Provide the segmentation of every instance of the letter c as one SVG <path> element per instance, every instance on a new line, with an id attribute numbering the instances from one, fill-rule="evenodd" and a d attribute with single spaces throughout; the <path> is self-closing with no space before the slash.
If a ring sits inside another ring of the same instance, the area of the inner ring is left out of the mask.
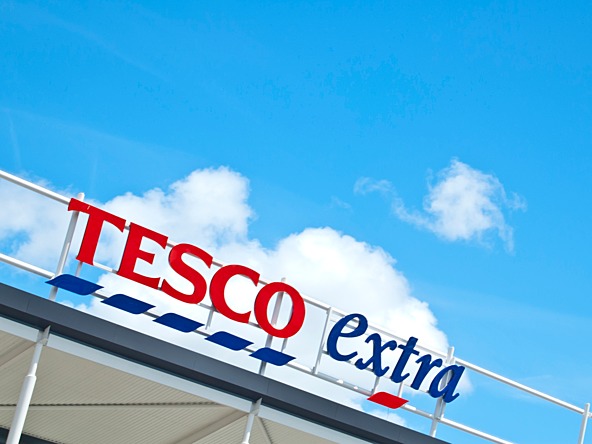
<path id="1" fill-rule="evenodd" d="M 217 271 L 212 278 L 210 286 L 210 297 L 216 310 L 226 317 L 232 320 L 243 323 L 248 323 L 251 312 L 242 313 L 238 313 L 232 310 L 228 305 L 226 300 L 225 291 L 226 285 L 232 276 L 242 275 L 250 279 L 254 285 L 258 284 L 260 275 L 255 271 L 245 266 L 239 265 L 226 265 Z"/>

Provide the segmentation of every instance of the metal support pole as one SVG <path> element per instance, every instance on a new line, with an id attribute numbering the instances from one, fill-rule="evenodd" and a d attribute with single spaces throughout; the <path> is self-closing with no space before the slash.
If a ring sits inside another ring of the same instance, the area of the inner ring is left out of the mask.
<path id="1" fill-rule="evenodd" d="M 590 415 L 590 403 L 587 403 L 585 406 L 579 435 L 578 444 L 584 444 L 584 441 L 587 424 L 588 419 Z"/>
<path id="2" fill-rule="evenodd" d="M 244 436 L 241 444 L 249 444 L 250 437 L 254 422 L 255 418 L 258 414 L 262 401 L 262 397 L 255 402 L 252 403 L 251 409 L 248 416 Z"/>
<path id="3" fill-rule="evenodd" d="M 400 398 L 402 398 L 404 387 L 404 381 L 401 381 L 399 384 L 397 395 Z"/>
<path id="4" fill-rule="evenodd" d="M 274 308 L 271 321 L 271 325 L 275 327 L 278 319 L 279 315 L 284 294 L 284 291 L 278 293 L 278 297 L 274 306 Z M 267 363 L 268 362 L 262 361 L 259 370 L 259 375 L 264 375 Z M 265 347 L 270 347 L 272 343 L 273 339 L 272 335 L 268 334 L 266 341 Z M 285 277 L 281 279 L 282 284 L 286 280 Z M 282 350 L 282 352 L 285 347 L 285 341 Z"/>
<path id="5" fill-rule="evenodd" d="M 435 437 L 436 433 L 437 427 L 441 418 L 443 417 L 446 405 L 441 396 L 437 401 L 433 416 L 430 432 L 430 437 Z M 446 359 L 446 366 L 453 365 L 455 361 L 454 356 L 454 347 L 449 347 L 448 352 Z M 441 385 L 440 389 L 446 386 L 450 380 L 450 374 L 446 374 L 448 375 L 441 381 Z"/>
<path id="6" fill-rule="evenodd" d="M 322 336 L 320 339 L 320 345 L 318 351 L 316 360 L 312 372 L 313 375 L 317 375 L 325 345 L 326 338 L 330 323 L 330 320 L 333 313 L 333 309 L 331 306 L 327 311 L 326 318 L 323 330 Z"/>
<path id="7" fill-rule="evenodd" d="M 213 319 L 214 313 L 216 309 L 215 308 L 212 303 L 212 306 L 210 307 L 210 311 L 208 315 L 208 317 L 205 328 L 208 330 L 210 329 Z"/>
<path id="8" fill-rule="evenodd" d="M 375 379 L 374 385 L 371 393 L 374 394 L 378 391 L 378 387 L 380 382 L 380 378 L 378 375 Z"/>
<path id="9" fill-rule="evenodd" d="M 73 211 L 70 220 L 65 239 L 62 248 L 55 274 L 56 276 L 62 274 L 64 269 L 65 265 L 72 241 L 79 215 L 79 211 Z M 50 289 L 49 299 L 53 301 L 56 299 L 58 288 L 54 286 Z M 80 193 L 76 196 L 78 200 L 84 200 L 84 193 Z"/>
<path id="10" fill-rule="evenodd" d="M 48 326 L 43 332 L 39 332 L 38 338 L 34 350 L 28 373 L 25 377 L 21 390 L 7 439 L 6 444 L 18 444 L 21 436 L 36 382 L 36 373 L 39 362 L 42 349 L 47 343 L 50 327 Z"/>
<path id="11" fill-rule="evenodd" d="M 79 261 L 77 265 L 77 267 L 75 272 L 75 276 L 78 277 L 79 277 L 82 269 L 83 263 L 84 262 Z"/>

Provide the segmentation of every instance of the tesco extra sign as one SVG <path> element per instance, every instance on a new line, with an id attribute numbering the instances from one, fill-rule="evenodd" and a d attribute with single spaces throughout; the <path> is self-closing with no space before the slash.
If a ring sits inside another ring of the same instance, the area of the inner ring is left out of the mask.
<path id="1" fill-rule="evenodd" d="M 131 222 L 119 267 L 116 274 L 153 289 L 159 290 L 171 297 L 189 304 L 199 304 L 208 293 L 214 307 L 224 317 L 239 323 L 248 323 L 252 312 L 260 327 L 270 335 L 279 338 L 289 338 L 298 333 L 302 327 L 306 316 L 305 301 L 296 288 L 284 282 L 270 282 L 263 286 L 257 293 L 252 310 L 241 312 L 234 311 L 227 302 L 226 286 L 234 276 L 244 276 L 257 286 L 260 280 L 260 274 L 251 268 L 241 265 L 225 265 L 218 269 L 208 283 L 203 275 L 187 263 L 186 255 L 198 258 L 210 269 L 213 263 L 213 256 L 193 244 L 183 243 L 172 246 L 168 255 L 168 264 L 174 272 L 191 283 L 192 291 L 187 293 L 181 291 L 165 278 L 155 275 L 144 275 L 136 271 L 137 262 L 153 264 L 156 254 L 141 248 L 144 239 L 150 240 L 164 251 L 167 247 L 168 236 Z M 390 371 L 389 379 L 396 383 L 400 383 L 411 375 L 405 368 L 411 359 L 419 366 L 410 387 L 416 390 L 423 384 L 431 370 L 438 369 L 437 374 L 430 379 L 428 393 L 435 398 L 441 398 L 445 402 L 451 402 L 459 396 L 456 389 L 465 368 L 454 364 L 446 366 L 441 358 L 434 359 L 430 354 L 421 355 L 416 348 L 417 338 L 411 337 L 404 343 L 398 344 L 393 339 L 384 343 L 378 332 L 367 335 L 368 325 L 366 317 L 361 314 L 350 314 L 339 320 L 330 331 L 326 343 L 328 355 L 336 361 L 351 361 L 360 371 L 370 367 L 377 377 L 382 377 Z M 94 258 L 103 227 L 108 224 L 124 233 L 127 221 L 123 218 L 76 199 L 71 199 L 67 210 L 88 214 L 88 220 L 77 257 L 79 261 L 94 266 Z M 269 320 L 268 309 L 271 300 L 277 293 L 282 293 L 290 298 L 292 306 L 291 314 L 285 326 L 278 328 Z M 385 392 L 373 394 L 369 399 L 392 408 L 397 408 L 407 401 Z M 351 350 L 355 347 L 347 338 L 365 337 L 365 351 Z M 275 355 L 276 361 L 285 363 L 294 358 L 279 352 L 266 349 L 265 353 Z M 393 356 L 388 352 L 393 351 L 401 350 L 396 361 L 386 365 Z"/>

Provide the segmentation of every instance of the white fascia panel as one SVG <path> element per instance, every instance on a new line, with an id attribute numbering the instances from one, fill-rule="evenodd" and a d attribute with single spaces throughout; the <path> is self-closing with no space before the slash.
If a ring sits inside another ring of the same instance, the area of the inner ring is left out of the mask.
<path id="1" fill-rule="evenodd" d="M 10 334 L 32 342 L 36 342 L 38 337 L 39 331 L 38 329 L 8 319 L 0 316 L 0 330 Z"/>

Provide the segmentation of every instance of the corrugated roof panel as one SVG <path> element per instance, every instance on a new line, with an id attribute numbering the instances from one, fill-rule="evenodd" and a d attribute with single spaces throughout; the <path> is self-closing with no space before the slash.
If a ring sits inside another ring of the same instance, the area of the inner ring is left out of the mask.
<path id="1" fill-rule="evenodd" d="M 333 444 L 334 442 L 282 425 L 269 420 L 259 419 L 261 427 L 268 433 L 270 440 L 272 444 Z"/>
<path id="2" fill-rule="evenodd" d="M 34 393 L 32 402 L 39 404 L 55 403 L 66 404 L 93 403 L 136 403 L 193 402 L 206 401 L 205 399 L 117 370 L 50 348 L 44 348 L 37 374 L 39 383 Z"/>
<path id="3" fill-rule="evenodd" d="M 41 436 L 47 439 L 54 439 L 66 444 L 95 444 L 99 443 L 122 444 L 175 443 L 193 431 L 218 420 L 231 412 L 229 408 L 197 408 L 193 407 L 155 408 L 119 407 L 121 408 L 95 410 L 88 408 L 73 408 L 69 410 L 33 410 L 29 412 L 25 427 L 25 433 Z"/>
<path id="4" fill-rule="evenodd" d="M 228 425 L 219 429 L 215 432 L 195 442 L 194 444 L 222 444 L 241 443 L 244 433 L 247 420 L 245 416 Z M 252 439 L 250 444 L 257 444 L 259 441 Z"/>
<path id="5" fill-rule="evenodd" d="M 50 348 L 43 348 L 37 374 L 37 382 L 23 432 L 49 440 L 66 444 L 93 444 L 102 443 L 119 444 L 174 443 L 202 428 L 216 422 L 234 412 L 231 408 L 222 406 L 197 396 L 190 394 Z M 1 368 L 0 389 L 0 426 L 8 428 L 11 423 L 21 386 L 28 369 L 32 355 L 33 347 L 19 339 L 2 334 L 0 356 L 19 346 L 29 345 L 26 351 L 17 356 Z"/>
<path id="6" fill-rule="evenodd" d="M 0 370 L 2 373 L 0 380 L 0 404 L 9 404 L 17 402 L 22 384 L 29 367 L 34 348 L 33 343 L 16 337 L 3 332 L 0 336 Z"/>

